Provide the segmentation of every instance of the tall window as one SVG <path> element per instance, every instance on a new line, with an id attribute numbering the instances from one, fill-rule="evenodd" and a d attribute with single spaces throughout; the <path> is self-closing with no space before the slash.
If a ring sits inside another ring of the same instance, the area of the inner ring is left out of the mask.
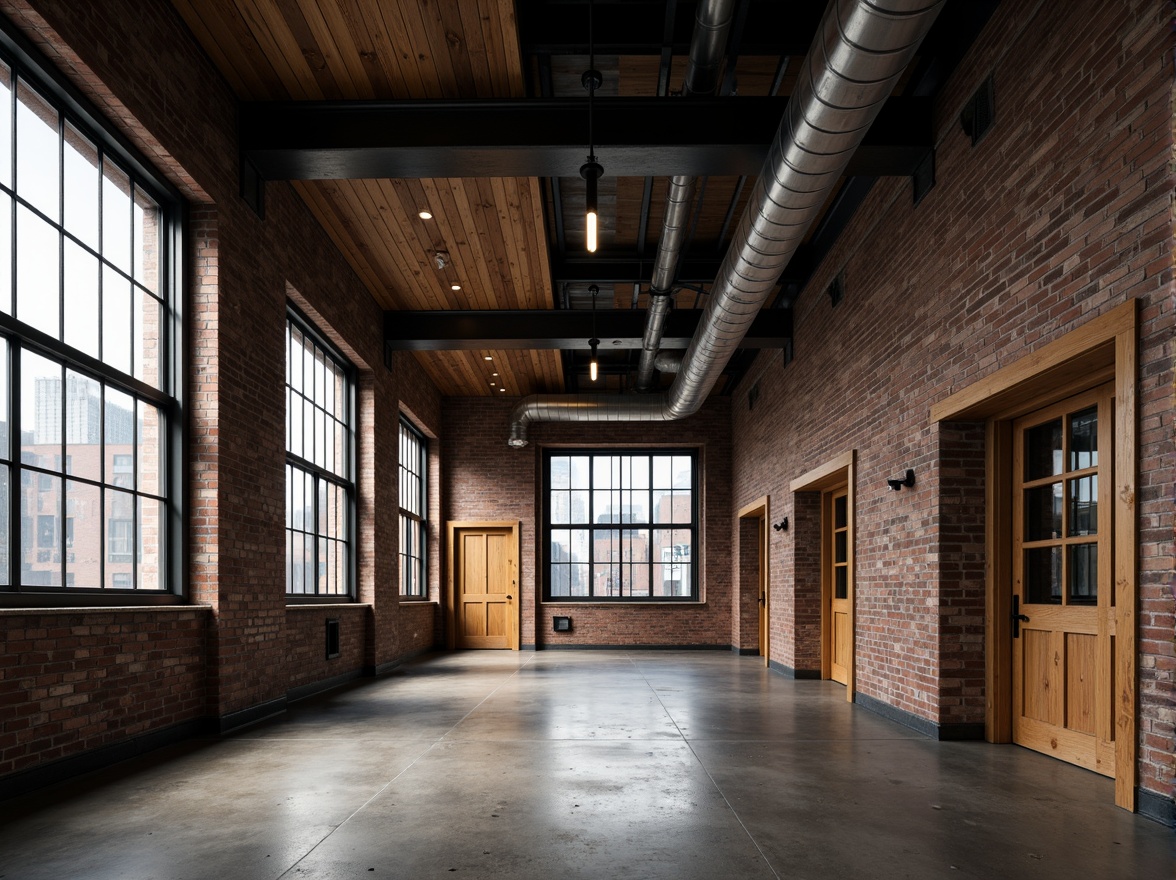
<path id="1" fill-rule="evenodd" d="M 333 349 L 293 313 L 287 319 L 286 340 L 287 453 L 286 460 L 286 594 L 309 597 L 351 596 L 354 564 L 353 541 L 354 480 L 352 470 L 353 416 L 351 367 Z"/>
<path id="2" fill-rule="evenodd" d="M 427 448 L 424 436 L 402 418 L 400 425 L 399 452 L 400 592 L 402 596 L 423 597 L 427 595 L 425 568 L 427 534 L 426 519 L 427 508 L 426 479 Z"/>
<path id="3" fill-rule="evenodd" d="M 148 167 L 122 149 L 97 116 L 64 99 L 50 78 L 34 70 L 34 60 L 0 56 L 0 593 L 114 591 L 157 595 L 181 589 L 175 553 L 181 496 L 177 487 L 178 419 L 173 376 L 178 338 L 173 300 L 172 244 L 178 240 L 179 199 Z"/>
<path id="4" fill-rule="evenodd" d="M 698 545 L 697 506 L 697 456 L 693 450 L 621 451 L 559 451 L 545 452 L 546 490 L 544 528 L 547 553 L 544 593 L 545 600 L 634 601 L 698 600 L 696 549 Z"/>

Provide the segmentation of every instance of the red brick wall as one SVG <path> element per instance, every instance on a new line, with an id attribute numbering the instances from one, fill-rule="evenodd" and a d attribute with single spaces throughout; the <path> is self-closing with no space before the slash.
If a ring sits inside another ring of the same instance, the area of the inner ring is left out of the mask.
<path id="1" fill-rule="evenodd" d="M 287 678 L 287 690 L 310 685 L 342 676 L 362 674 L 367 664 L 367 652 L 370 636 L 368 632 L 370 607 L 359 604 L 342 605 L 315 605 L 289 606 L 286 611 L 285 627 L 287 650 L 286 660 Z M 340 656 L 328 659 L 326 653 L 326 623 L 327 619 L 339 619 Z"/>
<path id="2" fill-rule="evenodd" d="M 204 717 L 204 662 L 209 612 L 205 609 L 166 607 L 146 609 L 0 611 L 4 648 L 0 656 L 0 776 Z"/>
<path id="3" fill-rule="evenodd" d="M 789 506 L 788 482 L 849 449 L 857 449 L 857 686 L 860 692 L 936 722 L 973 721 L 983 717 L 980 584 L 983 525 L 976 427 L 931 425 L 930 405 L 1131 299 L 1139 300 L 1139 341 L 1140 785 L 1169 795 L 1174 724 L 1168 695 L 1173 686 L 1172 507 L 1172 82 L 1171 5 L 1162 1 L 1002 4 L 936 104 L 937 186 L 915 207 L 909 180 L 880 180 L 795 305 L 795 360 L 785 367 L 779 355 L 762 354 L 734 399 L 734 506 L 767 494 Z M 791 536 L 772 540 L 774 609 L 790 613 L 777 594 L 807 583 L 800 561 L 804 514 L 797 509 Z M 991 72 L 995 82 L 996 125 L 974 149 L 957 122 L 962 104 Z M 836 273 L 844 272 L 845 297 L 836 309 L 822 292 Z M 915 468 L 915 489 L 889 493 L 884 480 Z M 783 638 L 773 638 L 773 658 L 795 666 L 785 620 Z M 746 389 L 761 378 L 757 407 L 747 410 Z"/>
<path id="4" fill-rule="evenodd" d="M 341 663 L 349 670 L 386 664 L 431 643 L 433 609 L 409 612 L 401 622 L 397 577 L 396 419 L 402 392 L 436 429 L 438 393 L 409 358 L 389 372 L 383 365 L 382 312 L 290 185 L 269 183 L 265 193 L 266 220 L 259 219 L 238 195 L 237 100 L 169 3 L 110 0 L 101 7 L 58 0 L 0 0 L 0 11 L 14 20 L 190 200 L 187 270 L 185 399 L 189 429 L 188 499 L 191 599 L 213 609 L 201 614 L 200 669 L 181 681 L 144 682 L 136 699 L 147 708 L 123 729 L 112 720 L 103 735 L 114 738 L 165 725 L 190 712 L 223 717 L 282 698 L 288 690 L 335 677 Z M 323 657 L 322 611 L 288 610 L 284 592 L 284 326 L 287 301 L 294 301 L 358 368 L 359 599 L 368 607 L 344 611 L 344 657 L 330 664 Z M 145 644 L 171 639 L 152 613 L 134 614 L 129 619 Z M 75 734 L 67 745 L 59 734 L 39 760 L 101 744 L 87 734 Z M 18 618 L 5 615 L 0 627 L 24 629 Z M 28 697 L 17 710 L 30 713 L 38 700 Z"/>
<path id="5" fill-rule="evenodd" d="M 734 572 L 730 496 L 730 447 L 729 408 L 724 398 L 707 405 L 699 414 L 677 423 L 609 423 L 539 424 L 529 427 L 530 446 L 518 451 L 507 447 L 509 417 L 516 400 L 446 399 L 443 410 L 443 455 L 446 470 L 443 489 L 445 520 L 517 520 L 521 522 L 522 645 L 667 645 L 730 646 Z M 540 519 L 537 469 L 542 447 L 627 445 L 699 446 L 702 475 L 702 553 L 699 571 L 705 602 L 700 604 L 660 604 L 620 605 L 569 603 L 539 604 L 543 584 L 537 577 Z M 573 619 L 572 633 L 552 633 L 553 615 L 570 615 Z"/>

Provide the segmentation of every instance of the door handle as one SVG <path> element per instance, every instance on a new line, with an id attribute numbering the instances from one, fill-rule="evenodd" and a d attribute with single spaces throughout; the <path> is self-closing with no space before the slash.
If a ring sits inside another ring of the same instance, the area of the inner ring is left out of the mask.
<path id="1" fill-rule="evenodd" d="M 1013 627 L 1012 638 L 1019 638 L 1020 634 L 1020 624 L 1023 622 L 1029 622 L 1030 618 L 1026 615 L 1020 613 L 1020 597 L 1015 594 L 1012 598 L 1012 609 L 1011 618 Z"/>
<path id="2" fill-rule="evenodd" d="M 506 597 L 507 600 L 513 600 L 513 596 L 508 594 Z"/>

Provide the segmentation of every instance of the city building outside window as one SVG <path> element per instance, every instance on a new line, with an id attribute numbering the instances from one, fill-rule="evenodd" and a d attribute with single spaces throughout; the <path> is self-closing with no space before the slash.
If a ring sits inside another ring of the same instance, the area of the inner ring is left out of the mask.
<path id="1" fill-rule="evenodd" d="M 354 592 L 354 500 L 353 451 L 354 437 L 353 370 L 346 360 L 295 313 L 289 312 L 286 327 L 286 594 L 295 597 L 351 597 Z"/>
<path id="2" fill-rule="evenodd" d="M 399 547 L 400 593 L 403 597 L 427 597 L 426 569 L 425 565 L 427 545 L 427 499 L 426 484 L 427 446 L 425 437 L 405 420 L 401 418 L 399 445 L 399 506 L 400 540 Z"/>
<path id="3" fill-rule="evenodd" d="M 549 450 L 545 452 L 544 545 L 546 552 L 543 600 L 608 602 L 697 601 L 698 495 L 697 453 L 692 450 Z"/>
<path id="4" fill-rule="evenodd" d="M 73 99 L 35 61 L 16 48 L 0 50 L 0 596 L 68 591 L 75 594 L 130 591 L 146 596 L 182 592 L 177 550 L 182 501 L 178 466 L 180 441 L 175 363 L 179 357 L 173 257 L 181 233 L 179 197 L 144 161 L 129 154 L 101 118 Z"/>

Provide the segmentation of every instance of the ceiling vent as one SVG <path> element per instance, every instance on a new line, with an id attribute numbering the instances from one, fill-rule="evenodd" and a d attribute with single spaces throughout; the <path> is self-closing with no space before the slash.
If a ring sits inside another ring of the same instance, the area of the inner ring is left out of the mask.
<path id="1" fill-rule="evenodd" d="M 981 85 L 969 100 L 960 115 L 960 123 L 965 133 L 970 136 L 972 146 L 976 146 L 993 125 L 995 118 L 994 89 L 991 74 Z"/>

